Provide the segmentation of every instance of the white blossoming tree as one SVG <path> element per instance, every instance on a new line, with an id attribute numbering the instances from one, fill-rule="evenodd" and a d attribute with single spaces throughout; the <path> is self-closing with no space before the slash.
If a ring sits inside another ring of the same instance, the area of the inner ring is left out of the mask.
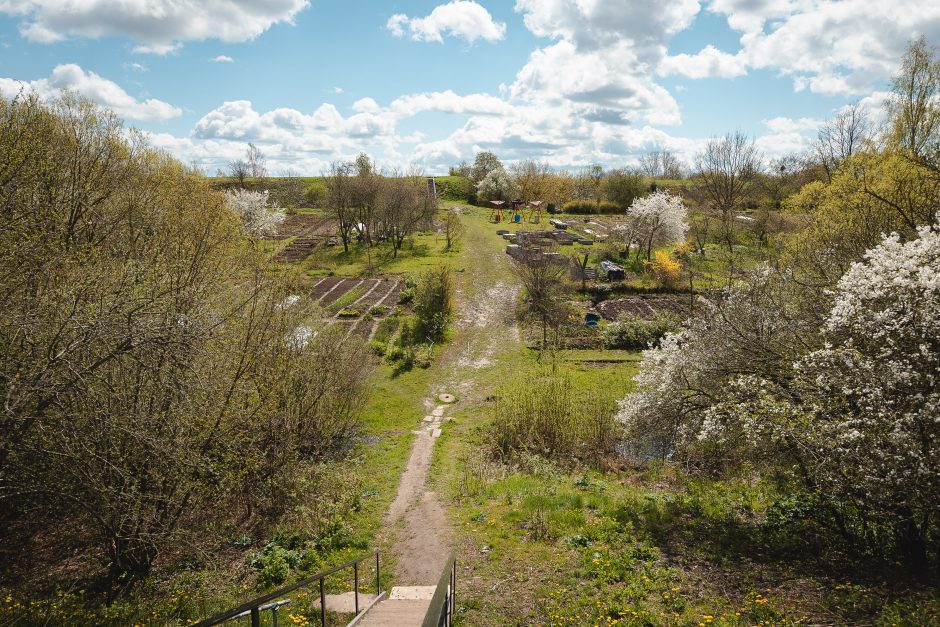
<path id="1" fill-rule="evenodd" d="M 711 305 L 679 335 L 667 336 L 659 347 L 645 352 L 635 391 L 622 401 L 619 417 L 634 438 L 661 443 L 683 454 L 712 447 L 726 451 L 734 449 L 759 461 L 794 470 L 805 486 L 845 511 L 864 512 L 864 520 L 881 526 L 914 567 L 926 567 L 929 543 L 940 525 L 940 279 L 940 224 L 919 229 L 918 238 L 905 242 L 893 234 L 847 271 L 830 296 L 832 303 L 820 324 L 806 307 L 807 298 L 792 294 L 789 282 L 766 269 L 722 300 Z"/>
<path id="2" fill-rule="evenodd" d="M 512 198 L 517 192 L 517 187 L 514 179 L 504 168 L 498 167 L 489 172 L 477 185 L 477 192 L 479 196 L 487 200 L 507 200 Z"/>
<path id="3" fill-rule="evenodd" d="M 633 225 L 634 236 L 640 242 L 641 250 L 645 248 L 647 259 L 651 259 L 653 247 L 684 241 L 688 228 L 687 218 L 688 212 L 680 197 L 664 191 L 659 191 L 634 200 L 627 213 Z"/>
<path id="4" fill-rule="evenodd" d="M 257 192 L 239 189 L 225 191 L 226 205 L 237 214 L 247 232 L 255 237 L 271 237 L 276 233 L 277 225 L 286 217 L 276 203 L 269 206 L 269 194 L 265 192 Z"/>
<path id="5" fill-rule="evenodd" d="M 854 264 L 839 282 L 835 302 L 824 326 L 826 346 L 807 355 L 795 366 L 806 386 L 812 389 L 807 404 L 814 437 L 805 444 L 812 449 L 813 473 L 818 486 L 869 509 L 872 515 L 894 522 L 901 547 L 915 565 L 925 565 L 925 535 L 938 528 L 940 513 L 940 223 L 919 229 L 919 238 L 904 243 L 894 234 L 866 254 L 864 262 Z"/>

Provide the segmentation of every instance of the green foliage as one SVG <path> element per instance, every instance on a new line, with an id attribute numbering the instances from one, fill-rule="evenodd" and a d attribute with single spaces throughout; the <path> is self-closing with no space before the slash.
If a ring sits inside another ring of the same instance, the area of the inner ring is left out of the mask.
<path id="1" fill-rule="evenodd" d="M 610 171 L 605 179 L 604 187 L 608 200 L 617 206 L 620 210 L 624 211 L 629 208 L 635 199 L 642 196 L 648 192 L 648 187 L 644 174 L 637 170 L 622 169 Z M 613 211 L 605 211 L 602 206 L 600 213 L 608 213 Z"/>
<path id="2" fill-rule="evenodd" d="M 606 348 L 613 349 L 641 350 L 649 347 L 663 337 L 666 333 L 678 331 L 680 325 L 672 315 L 660 315 L 651 319 L 647 319 L 631 316 L 606 325 L 603 330 L 604 344 Z"/>
<path id="3" fill-rule="evenodd" d="M 304 196 L 308 206 L 317 208 L 322 207 L 327 197 L 328 190 L 326 185 L 322 182 L 317 182 L 313 183 L 307 187 Z"/>

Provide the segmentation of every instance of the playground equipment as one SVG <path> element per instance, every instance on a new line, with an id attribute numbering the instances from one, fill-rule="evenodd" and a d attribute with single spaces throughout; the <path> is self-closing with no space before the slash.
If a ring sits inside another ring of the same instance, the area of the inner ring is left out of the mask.
<path id="1" fill-rule="evenodd" d="M 518 198 L 512 201 L 512 221 L 516 223 L 520 223 L 522 221 L 522 217 L 524 202 L 522 199 Z"/>
<path id="2" fill-rule="evenodd" d="M 501 222 L 504 218 L 503 213 L 503 206 L 505 202 L 501 200 L 491 201 L 490 202 L 493 206 L 490 218 L 491 221 L 497 223 Z"/>
<path id="3" fill-rule="evenodd" d="M 542 212 L 541 206 L 542 208 L 543 201 L 529 201 L 529 210 L 528 221 L 532 223 L 539 224 L 541 220 Z"/>

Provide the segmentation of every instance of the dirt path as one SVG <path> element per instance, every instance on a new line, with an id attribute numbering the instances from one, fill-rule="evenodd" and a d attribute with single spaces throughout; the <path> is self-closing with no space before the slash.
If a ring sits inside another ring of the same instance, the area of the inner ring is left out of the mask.
<path id="1" fill-rule="evenodd" d="M 436 373 L 424 403 L 427 416 L 415 418 L 421 424 L 395 498 L 386 516 L 384 536 L 393 538 L 391 550 L 397 562 L 395 585 L 434 585 L 439 578 L 448 555 L 454 544 L 454 532 L 445 510 L 435 493 L 428 489 L 427 482 L 436 436 L 440 434 L 439 426 L 447 417 L 450 407 L 438 401 L 441 392 L 457 395 L 459 404 L 471 404 L 479 394 L 475 386 L 478 373 L 494 364 L 494 357 L 506 344 L 520 341 L 514 313 L 519 289 L 510 273 L 507 257 L 493 245 L 492 236 L 475 217 L 465 217 L 467 229 L 458 266 L 465 264 L 465 271 L 457 275 L 456 305 L 457 317 L 454 339 L 442 352 L 434 366 Z"/>

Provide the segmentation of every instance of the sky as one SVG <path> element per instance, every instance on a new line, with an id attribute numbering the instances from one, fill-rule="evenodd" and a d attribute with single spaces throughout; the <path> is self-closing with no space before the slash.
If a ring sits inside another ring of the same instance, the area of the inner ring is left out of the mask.
<path id="1" fill-rule="evenodd" d="M 112 109 L 129 125 L 145 132 L 153 144 L 212 174 L 244 154 L 249 141 L 262 149 L 272 175 L 319 175 L 332 162 L 366 152 L 385 170 L 417 168 L 438 175 L 482 150 L 494 151 L 506 163 L 533 157 L 563 169 L 597 163 L 614 168 L 634 165 L 647 151 L 666 148 L 690 164 L 706 139 L 736 130 L 750 134 L 767 160 L 809 148 L 820 124 L 850 103 L 861 101 L 876 115 L 909 41 L 923 34 L 934 45 L 940 44 L 940 1 L 924 0 L 455 0 L 447 2 L 356 0 L 0 0 L 0 94 L 10 98 L 25 89 L 50 99 L 67 89 Z"/>

